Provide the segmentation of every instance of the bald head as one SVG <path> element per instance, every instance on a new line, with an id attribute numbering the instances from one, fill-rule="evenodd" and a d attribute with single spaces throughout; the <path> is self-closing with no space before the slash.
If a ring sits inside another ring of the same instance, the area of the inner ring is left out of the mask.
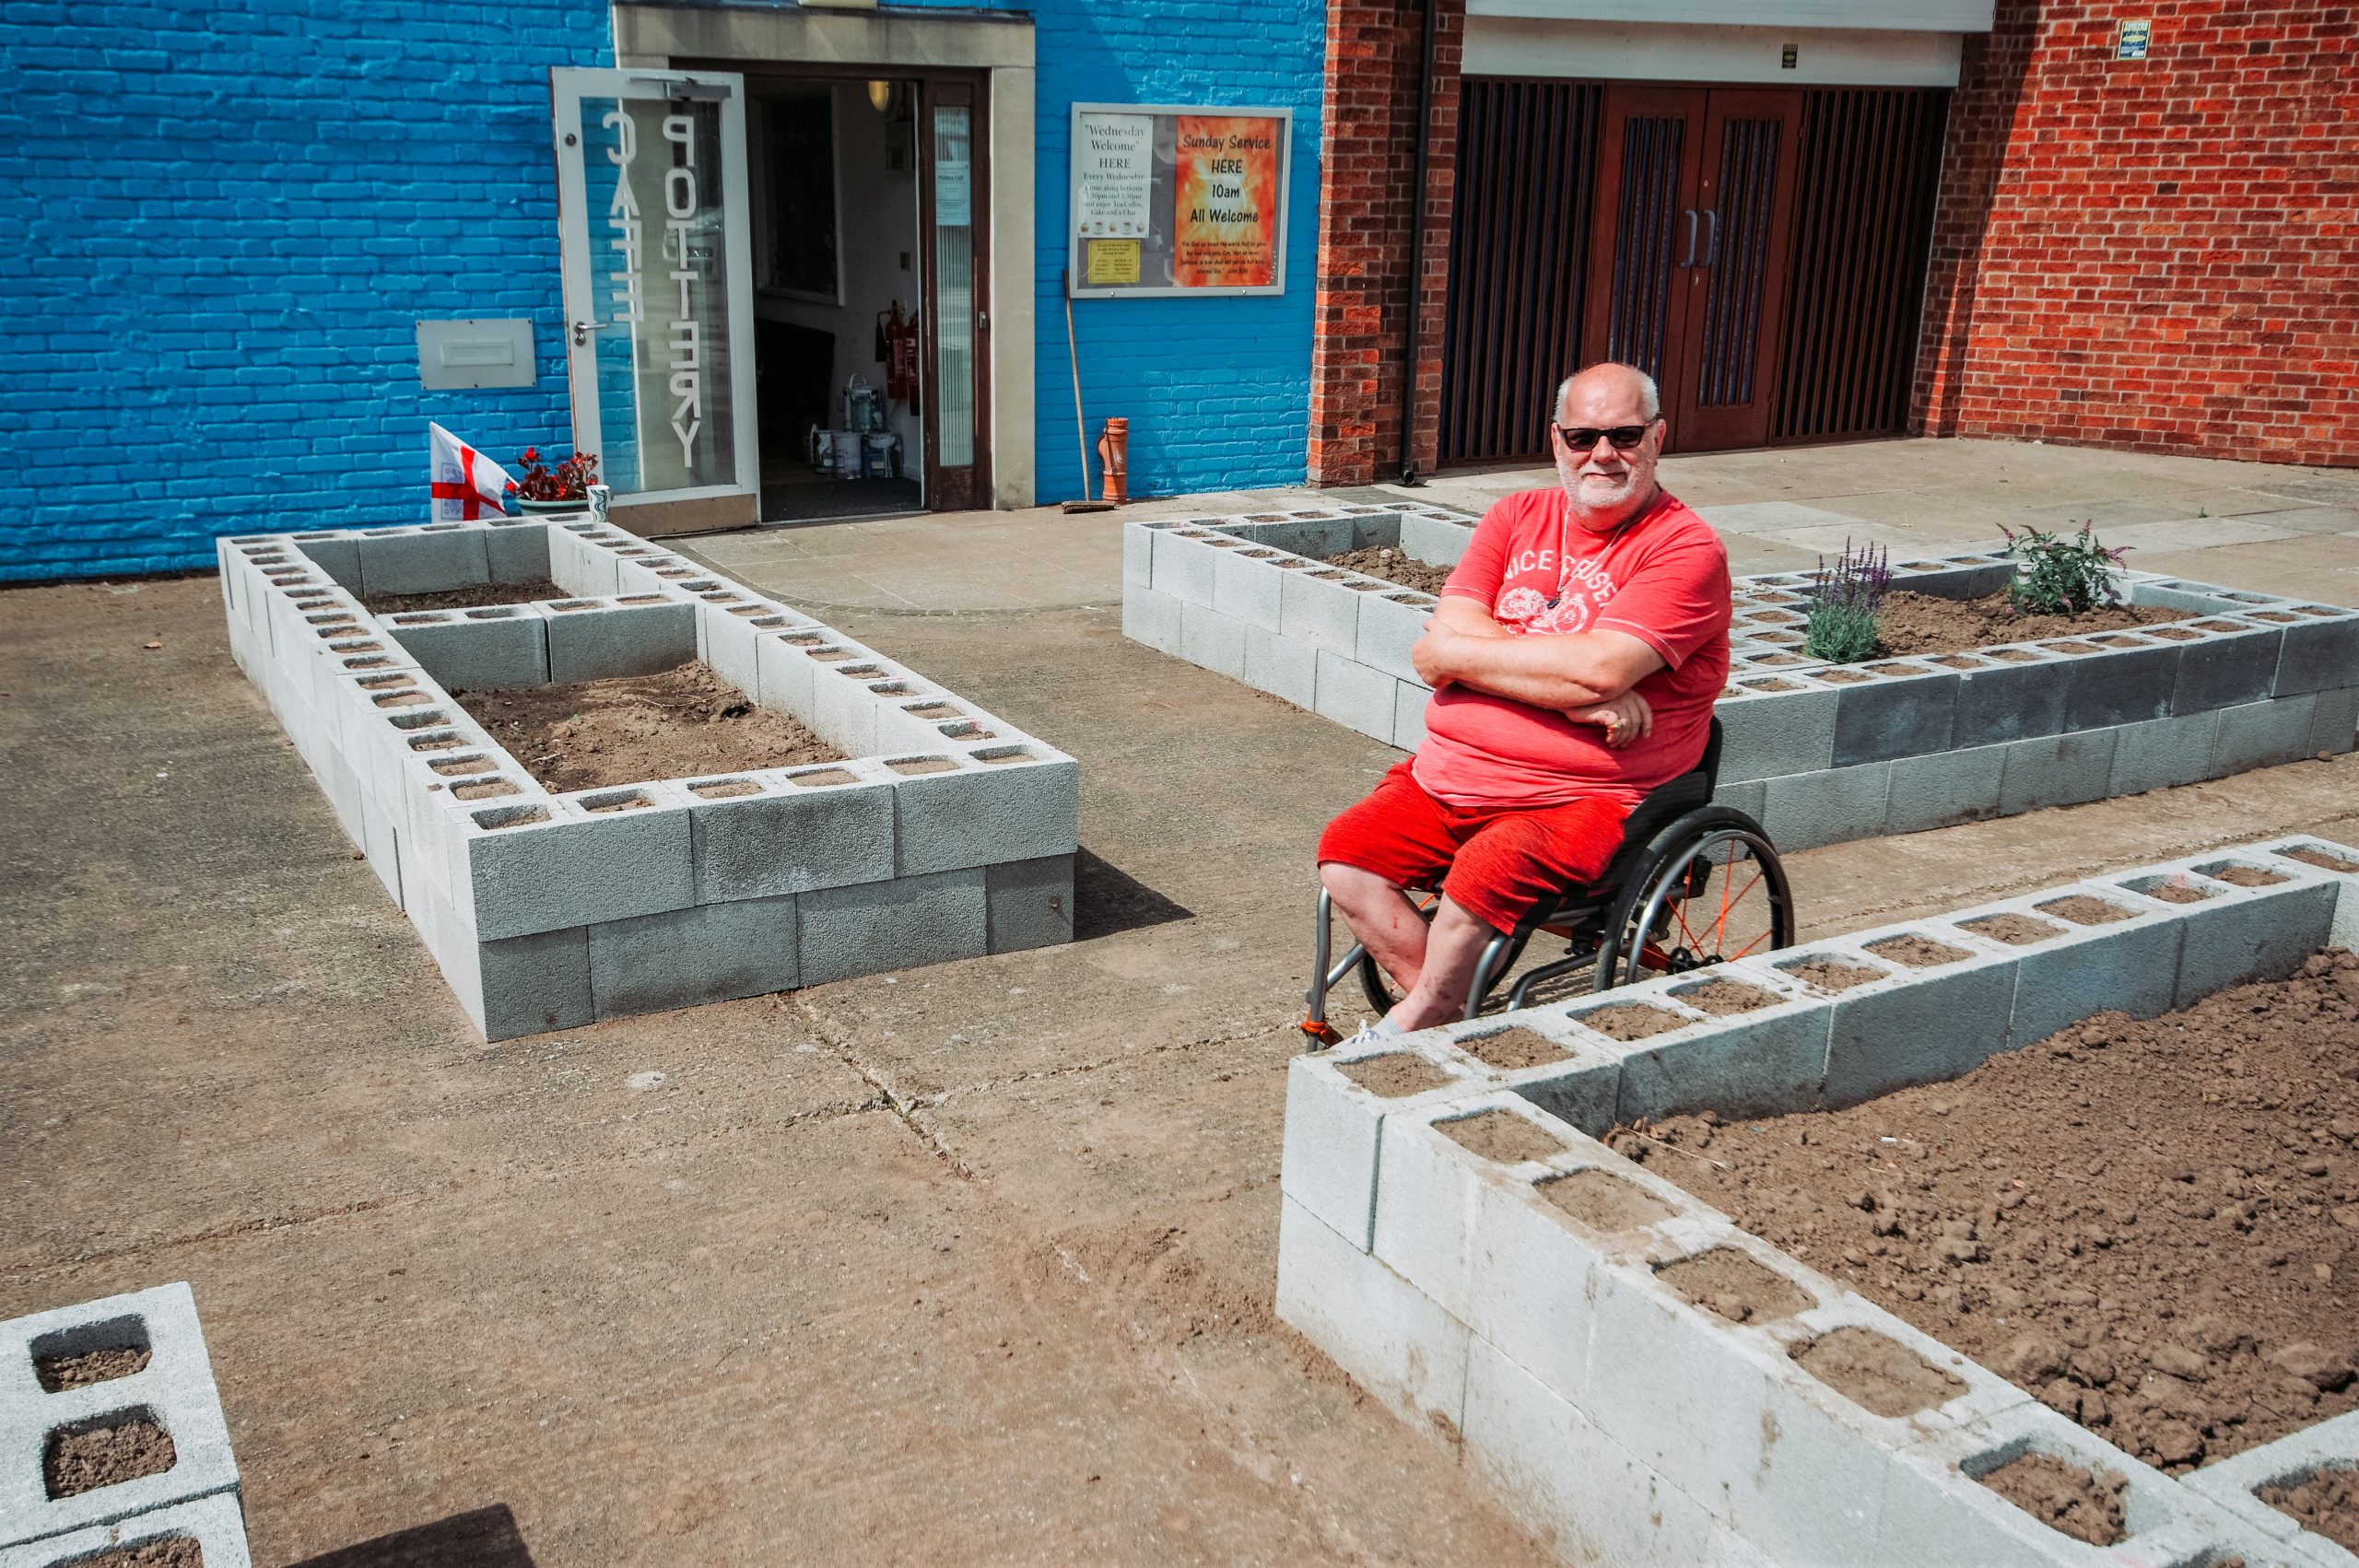
<path id="1" fill-rule="evenodd" d="M 1654 379 L 1634 366 L 1606 360 L 1588 367 L 1560 383 L 1555 405 L 1555 415 L 1559 423 L 1574 423 L 1568 411 L 1576 397 L 1588 393 L 1602 393 L 1619 402 L 1625 395 L 1633 402 L 1640 422 L 1650 422 L 1660 416 L 1660 394 Z"/>

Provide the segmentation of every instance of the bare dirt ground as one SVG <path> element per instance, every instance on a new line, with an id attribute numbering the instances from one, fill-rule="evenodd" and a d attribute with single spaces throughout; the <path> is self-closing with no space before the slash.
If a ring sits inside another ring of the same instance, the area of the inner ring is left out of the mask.
<path id="1" fill-rule="evenodd" d="M 505 690 L 456 692 L 453 698 L 546 789 L 563 791 L 839 761 L 845 755 L 790 715 L 757 704 L 700 661 L 650 674 Z"/>
<path id="2" fill-rule="evenodd" d="M 1878 652 L 1885 657 L 1966 651 L 1996 644 L 2076 636 L 2145 626 L 2190 618 L 2186 612 L 2148 606 L 2107 605 L 2071 614 L 2015 614 L 2003 592 L 1965 601 L 1902 591 L 1888 594 L 1877 617 Z"/>
<path id="3" fill-rule="evenodd" d="M 241 1469 L 257 1563 L 313 1568 L 798 1562 L 1532 1563 L 1548 1560 L 1439 1445 L 1398 1424 L 1271 1316 L 1284 1086 L 1309 944 L 1309 846 L 1325 818 L 1366 791 L 1397 755 L 1238 685 L 1124 641 L 1113 590 L 1062 608 L 926 614 L 805 606 L 1082 759 L 1084 854 L 1075 944 L 483 1046 L 227 650 L 215 584 L 198 580 L 14 591 L 0 605 L 0 741 L 11 761 L 12 812 L 0 836 L 0 1045 L 12 1069 L 0 1106 L 0 1316 L 184 1278 L 193 1283 Z M 2348 839 L 2359 766 L 2307 763 L 2213 786 L 1796 857 L 1791 870 L 1807 934 L 1846 930 L 2173 853 L 2297 828 Z"/>
<path id="4" fill-rule="evenodd" d="M 1735 1121 L 1688 1116 L 1614 1143 L 1775 1244 L 1840 1279 L 2150 1464 L 2177 1474 L 2359 1406 L 2359 956 L 2337 951 L 2313 957 L 2294 977 L 2222 991 L 2183 1012 L 2143 1022 L 2107 1012 L 1953 1081 L 1896 1093 L 1843 1111 Z"/>

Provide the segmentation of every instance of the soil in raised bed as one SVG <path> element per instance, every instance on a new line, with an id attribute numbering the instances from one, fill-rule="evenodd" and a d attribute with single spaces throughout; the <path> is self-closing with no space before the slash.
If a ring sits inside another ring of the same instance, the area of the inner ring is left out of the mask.
<path id="1" fill-rule="evenodd" d="M 2111 1012 L 1987 1062 L 1958 1081 L 1904 1090 L 1850 1109 L 1718 1124 L 1708 1116 L 1674 1117 L 1641 1137 L 1618 1132 L 1613 1145 L 1720 1208 L 1748 1230 L 1844 1281 L 2145 1461 L 2176 1474 L 2359 1406 L 2359 956 L 2332 951 L 2311 957 L 2294 977 L 2220 992 L 2184 1012 L 2141 1023 Z"/>
<path id="2" fill-rule="evenodd" d="M 563 792 L 656 779 L 677 778 L 845 760 L 845 755 L 781 710 L 757 705 L 699 660 L 658 673 L 510 690 L 453 692 L 453 698 L 547 790 Z"/>
<path id="3" fill-rule="evenodd" d="M 1382 1098 L 1400 1097 L 1423 1093 L 1452 1082 L 1451 1075 L 1414 1053 L 1398 1052 L 1367 1058 L 1340 1065 L 1338 1071 L 1366 1090 Z"/>
<path id="4" fill-rule="evenodd" d="M 2345 873 L 2359 872 L 2359 863 L 2355 863 L 2320 850 L 2302 848 L 2279 851 L 2287 858 L 2320 868 Z"/>
<path id="5" fill-rule="evenodd" d="M 1592 1009 L 1579 1015 L 1579 1023 L 1616 1041 L 1633 1041 L 1684 1027 L 1692 1021 L 1666 1011 L 1637 1003 L 1618 1003 Z"/>
<path id="6" fill-rule="evenodd" d="M 1438 1122 L 1436 1129 L 1478 1156 L 1509 1164 L 1551 1157 L 1565 1151 L 1566 1145 L 1528 1119 L 1500 1109 Z"/>
<path id="7" fill-rule="evenodd" d="M 52 1433 L 44 1448 L 44 1480 L 48 1497 L 57 1500 L 169 1470 L 178 1459 L 171 1437 L 150 1417 L 139 1413 L 111 1424 Z"/>
<path id="8" fill-rule="evenodd" d="M 36 1378 L 45 1392 L 54 1393 L 132 1375 L 146 1369 L 152 1358 L 152 1351 L 146 1348 L 102 1349 L 76 1355 L 35 1358 Z"/>
<path id="9" fill-rule="evenodd" d="M 2125 1538 L 2123 1499 L 2127 1480 L 2109 1471 L 2101 1473 L 2036 1450 L 2023 1455 L 1982 1477 L 1982 1483 L 2055 1530 L 2091 1546 L 2109 1547 Z"/>
<path id="10" fill-rule="evenodd" d="M 1704 1012 L 1717 1016 L 1733 1015 L 1778 1004 L 1782 999 L 1776 993 L 1735 980 L 1715 978 L 1676 992 L 1679 1000 Z"/>
<path id="11" fill-rule="evenodd" d="M 2345 1468 L 2321 1469 L 2295 1484 L 2263 1486 L 2256 1493 L 2259 1500 L 2299 1522 L 2304 1528 L 2326 1537 L 2353 1553 L 2359 1553 L 2359 1469 Z"/>
<path id="12" fill-rule="evenodd" d="M 500 584 L 481 584 L 420 593 L 381 593 L 361 595 L 361 603 L 371 614 L 379 616 L 437 610 L 458 610 L 559 600 L 574 597 L 550 579 L 543 578 L 522 582 Z"/>
<path id="13" fill-rule="evenodd" d="M 2072 615 L 2013 614 L 2003 591 L 1973 600 L 1957 600 L 1898 590 L 1886 595 L 1877 617 L 1879 656 L 1888 657 L 1964 652 L 1989 646 L 2117 630 L 2191 618 L 2187 612 L 2151 606 L 2105 606 Z"/>
<path id="14" fill-rule="evenodd" d="M 1558 1044 L 1527 1028 L 1511 1027 L 1475 1036 L 1458 1038 L 1454 1043 L 1461 1050 L 1498 1071 L 1514 1071 L 1535 1066 L 1566 1060 L 1573 1054 Z"/>
<path id="15" fill-rule="evenodd" d="M 205 1568 L 201 1545 L 194 1538 L 176 1536 L 111 1549 L 93 1556 L 75 1559 L 69 1568 Z"/>
<path id="16" fill-rule="evenodd" d="M 1402 585 L 1420 592 L 1438 596 L 1452 568 L 1426 563 L 1394 547 L 1379 545 L 1362 548 L 1325 558 L 1325 563 Z"/>
<path id="17" fill-rule="evenodd" d="M 1765 1321 L 1790 1316 L 1817 1305 L 1815 1299 L 1800 1286 L 1736 1248 L 1720 1246 L 1657 1270 L 1657 1277 L 1692 1304 L 1700 1305 L 1731 1322 Z"/>

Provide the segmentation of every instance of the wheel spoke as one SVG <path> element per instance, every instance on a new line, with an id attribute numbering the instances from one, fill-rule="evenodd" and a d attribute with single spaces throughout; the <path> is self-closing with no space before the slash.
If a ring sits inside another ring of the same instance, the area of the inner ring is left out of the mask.
<path id="1" fill-rule="evenodd" d="M 1723 883 L 1723 895 L 1719 923 L 1715 929 L 1714 942 L 1716 945 L 1724 940 L 1727 918 L 1732 904 L 1741 904 L 1743 898 L 1759 881 L 1764 873 L 1757 867 L 1752 880 L 1732 897 L 1728 894 L 1727 883 Z"/>

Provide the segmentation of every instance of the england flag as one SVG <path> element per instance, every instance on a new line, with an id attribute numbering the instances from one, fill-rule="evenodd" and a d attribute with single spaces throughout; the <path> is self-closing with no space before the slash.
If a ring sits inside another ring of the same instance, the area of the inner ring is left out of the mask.
<path id="1" fill-rule="evenodd" d="M 430 487 L 433 518 L 437 521 L 471 521 L 505 512 L 505 494 L 514 484 L 503 468 L 457 439 L 438 423 L 430 423 Z"/>

